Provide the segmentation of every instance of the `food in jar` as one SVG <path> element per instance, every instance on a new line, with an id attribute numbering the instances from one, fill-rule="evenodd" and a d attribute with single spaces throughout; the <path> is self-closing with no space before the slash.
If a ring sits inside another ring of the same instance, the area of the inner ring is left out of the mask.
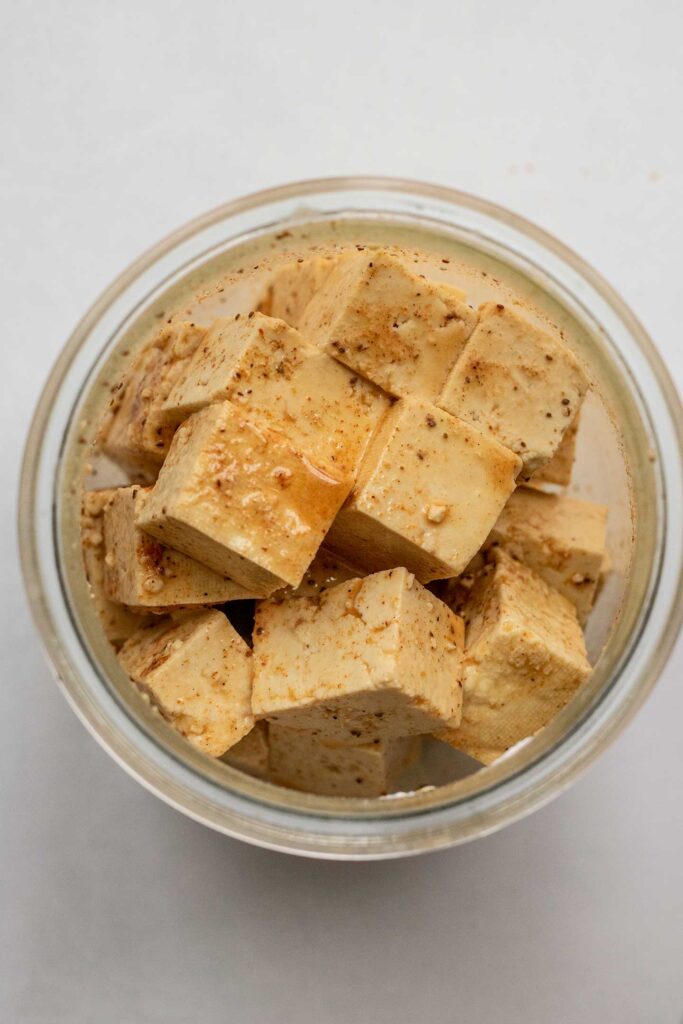
<path id="1" fill-rule="evenodd" d="M 178 620 L 170 619 L 139 629 L 128 639 L 119 652 L 120 663 L 130 677 L 150 699 L 161 714 L 180 734 L 205 753 L 218 758 L 249 733 L 254 724 L 251 702 L 253 668 L 251 650 L 220 610 L 201 610 Z"/>
<path id="2" fill-rule="evenodd" d="M 421 262 L 377 247 L 361 246 L 286 260 L 273 270 L 255 300 L 197 324 L 184 309 L 169 318 L 130 360 L 99 431 L 99 450 L 126 472 L 119 486 L 84 493 L 82 520 L 83 559 L 94 604 L 124 671 L 169 724 L 200 751 L 262 781 L 329 797 L 384 797 L 401 787 L 405 771 L 434 737 L 487 766 L 543 727 L 569 702 L 591 671 L 582 631 L 609 565 L 606 507 L 558 492 L 571 481 L 587 374 L 561 332 L 529 315 L 508 296 L 473 307 L 456 284 L 423 274 Z"/>
<path id="3" fill-rule="evenodd" d="M 587 377 L 576 358 L 567 347 L 502 303 L 487 303 L 480 308 L 478 323 L 451 372 L 438 401 L 441 407 L 495 439 L 520 456 L 525 476 L 530 476 L 551 460 L 578 411 L 588 386 Z"/>
<path id="4" fill-rule="evenodd" d="M 423 737 L 413 736 L 387 740 L 375 739 L 372 743 L 354 746 L 322 740 L 314 733 L 291 729 L 276 723 L 269 728 L 269 756 L 268 769 L 274 781 L 289 788 L 324 796 L 361 797 L 377 797 L 387 795 L 399 787 L 402 773 L 419 757 Z"/>
<path id="5" fill-rule="evenodd" d="M 173 547 L 263 597 L 285 585 L 298 586 L 351 487 L 351 479 L 313 461 L 304 450 L 293 447 L 285 435 L 262 424 L 226 400 L 207 407 L 191 416 L 178 428 L 155 486 L 147 497 L 137 520 L 139 526 L 163 543 Z"/>
<path id="6" fill-rule="evenodd" d="M 395 397 L 416 396 L 434 401 L 440 393 L 450 369 L 461 352 L 477 321 L 477 313 L 464 302 L 462 291 L 449 285 L 433 283 L 414 273 L 400 260 L 391 254 L 363 252 L 335 266 L 305 310 L 300 331 L 330 355 Z"/>
<path id="7" fill-rule="evenodd" d="M 487 545 L 498 545 L 537 573 L 551 586 L 574 604 L 580 621 L 585 622 L 591 609 L 606 555 L 607 507 L 596 503 L 579 500 L 565 495 L 547 493 L 521 485 L 511 496 L 488 538 Z"/>
<path id="8" fill-rule="evenodd" d="M 457 576 L 480 548 L 515 487 L 521 461 L 511 450 L 428 402 L 414 399 L 400 399 L 392 406 L 368 448 L 351 495 L 334 520 L 325 544 L 353 564 L 376 570 L 401 565 L 411 570 L 423 582 Z"/>
<path id="9" fill-rule="evenodd" d="M 105 584 L 105 572 L 104 511 L 116 492 L 112 487 L 83 492 L 81 514 L 81 542 L 84 570 L 91 597 L 105 636 L 115 648 L 119 647 L 146 621 L 144 616 L 109 598 Z"/>
<path id="10" fill-rule="evenodd" d="M 492 562 L 487 564 L 460 610 L 466 624 L 463 713 L 460 727 L 439 733 L 439 738 L 486 764 L 496 760 L 509 748 L 546 725 L 566 704 L 591 671 L 583 636 L 574 605 L 530 569 L 500 549 L 495 549 Z"/>
<path id="11" fill-rule="evenodd" d="M 114 490 L 103 512 L 104 556 L 104 582 L 106 594 L 111 601 L 137 611 L 163 612 L 196 606 L 217 605 L 230 601 L 248 599 L 255 596 L 229 579 L 182 553 L 161 543 L 139 528 L 136 521 L 152 488 L 133 485 Z"/>
<path id="12" fill-rule="evenodd" d="M 461 619 L 425 588 L 403 567 L 341 583 L 316 598 L 275 599 L 258 603 L 254 633 L 254 686 L 252 702 L 256 717 L 313 732 L 332 741 L 361 744 L 383 739 L 426 733 L 459 723 L 461 711 L 461 671 L 464 629 Z"/>
<path id="13" fill-rule="evenodd" d="M 320 464 L 353 476 L 370 438 L 389 404 L 389 399 L 374 386 L 319 350 L 283 321 L 258 313 L 219 319 L 213 324 L 193 356 L 182 379 L 171 391 L 162 408 L 169 421 L 179 423 L 207 405 L 228 400 L 241 410 L 286 436 L 292 445 L 301 449 Z"/>

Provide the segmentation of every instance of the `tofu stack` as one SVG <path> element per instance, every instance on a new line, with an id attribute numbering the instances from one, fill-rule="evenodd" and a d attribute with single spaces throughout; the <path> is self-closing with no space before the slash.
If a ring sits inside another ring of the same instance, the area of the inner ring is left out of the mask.
<path id="1" fill-rule="evenodd" d="M 488 302 L 475 311 L 458 288 L 417 276 L 403 259 L 377 248 L 294 260 L 273 271 L 257 308 L 217 320 L 207 328 L 173 319 L 135 360 L 121 382 L 99 434 L 100 449 L 129 473 L 129 485 L 83 495 L 83 560 L 96 609 L 123 668 L 171 726 L 203 753 L 262 780 L 323 796 L 378 797 L 398 790 L 403 772 L 419 757 L 423 736 L 436 737 L 488 765 L 549 722 L 590 674 L 583 633 L 606 562 L 606 508 L 541 489 L 570 481 L 579 411 L 589 383 L 580 363 L 561 338 L 526 319 L 514 307 Z"/>

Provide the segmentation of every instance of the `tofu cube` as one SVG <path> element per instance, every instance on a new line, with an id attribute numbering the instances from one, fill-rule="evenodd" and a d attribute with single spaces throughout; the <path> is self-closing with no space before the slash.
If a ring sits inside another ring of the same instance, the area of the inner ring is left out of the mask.
<path id="1" fill-rule="evenodd" d="M 237 769 L 257 778 L 266 778 L 269 773 L 269 731 L 267 722 L 257 722 L 247 734 L 221 758 L 224 762 Z"/>
<path id="2" fill-rule="evenodd" d="M 285 435 L 293 445 L 307 452 L 315 461 L 354 475 L 372 433 L 389 406 L 389 399 L 375 387 L 317 349 L 283 321 L 258 313 L 220 319 L 214 323 L 194 355 L 183 380 L 174 387 L 163 407 L 165 414 L 177 423 L 210 403 L 229 400 L 244 412 Z"/>
<path id="3" fill-rule="evenodd" d="M 580 622 L 585 622 L 593 603 L 606 551 L 607 508 L 601 505 L 520 486 L 511 496 L 491 534 L 488 543 L 499 545 L 515 558 L 525 564 L 575 605 Z"/>
<path id="4" fill-rule="evenodd" d="M 148 695 L 164 717 L 178 732 L 206 754 L 219 757 L 250 732 L 254 724 L 251 705 L 253 663 L 251 650 L 235 631 L 221 612 L 211 609 L 183 618 L 180 622 L 167 621 L 138 631 L 121 648 L 119 659 L 125 673 Z"/>
<path id="5" fill-rule="evenodd" d="M 515 477 L 522 463 L 514 453 L 469 425 L 426 402 L 404 399 L 394 403 L 371 442 L 361 465 L 354 492 L 338 515 L 324 544 L 353 565 L 362 565 L 368 572 L 405 565 L 422 582 L 458 575 L 482 545 L 515 486 Z"/>
<path id="6" fill-rule="evenodd" d="M 271 728 L 270 753 L 271 780 L 286 787 L 323 796 L 362 797 L 378 797 L 396 791 L 401 773 L 419 758 L 422 737 L 408 737 L 390 740 L 378 740 L 374 743 L 356 746 L 323 742 L 314 734 L 273 724 Z"/>
<path id="7" fill-rule="evenodd" d="M 165 325 L 151 344 L 140 353 L 113 398 L 110 410 L 100 431 L 99 442 L 101 449 L 116 463 L 148 480 L 154 480 L 170 446 L 175 427 L 168 425 L 162 413 L 163 404 L 175 383 L 182 377 L 195 350 L 205 335 L 205 328 L 182 321 Z"/>
<path id="8" fill-rule="evenodd" d="M 476 324 L 477 314 L 462 301 L 460 290 L 446 284 L 436 284 L 411 272 L 403 262 L 388 253 L 364 251 L 341 262 L 333 269 L 307 307 L 301 326 L 302 333 L 321 348 L 392 395 L 400 397 L 413 395 L 434 401 L 440 394 L 447 376 Z"/>
<path id="9" fill-rule="evenodd" d="M 104 489 L 95 491 L 88 491 L 83 494 L 81 520 L 81 535 L 83 564 L 93 601 L 107 639 L 117 648 L 147 621 L 146 617 L 137 614 L 111 601 L 108 596 L 105 587 L 104 510 L 116 493 L 116 489 Z"/>
<path id="10" fill-rule="evenodd" d="M 497 551 L 494 562 L 488 566 L 473 589 L 463 613 L 466 623 L 465 675 L 462 721 L 457 729 L 437 733 L 437 737 L 485 764 L 490 764 L 516 743 L 541 729 L 566 705 L 590 673 L 582 631 L 573 605 L 531 570 L 502 551 Z"/>
<path id="11" fill-rule="evenodd" d="M 189 606 L 219 604 L 230 601 L 247 599 L 254 596 L 237 584 L 184 554 L 161 543 L 136 526 L 136 517 L 142 514 L 142 508 L 152 489 L 134 485 L 114 491 L 103 517 L 105 552 L 104 578 L 107 595 L 111 600 L 135 609 L 163 611 Z"/>
<path id="12" fill-rule="evenodd" d="M 453 415 L 465 420 L 514 451 L 522 458 L 526 478 L 550 460 L 575 417 L 588 386 L 586 375 L 574 355 L 560 342 L 502 304 L 488 303 L 481 307 L 479 322 L 448 378 L 437 404 Z"/>
<path id="13" fill-rule="evenodd" d="M 254 638 L 255 681 L 252 701 L 255 717 L 317 734 L 326 741 L 361 744 L 433 731 L 441 723 L 459 723 L 461 706 L 461 669 L 464 629 L 462 620 L 423 587 L 403 567 L 343 583 L 314 598 L 263 601 L 257 605 Z"/>
<path id="14" fill-rule="evenodd" d="M 257 307 L 258 311 L 272 317 L 280 318 L 293 327 L 298 328 L 310 302 L 338 262 L 348 257 L 344 254 L 330 254 L 296 259 L 285 263 L 274 270 L 269 280 L 265 291 Z"/>
<path id="15" fill-rule="evenodd" d="M 155 538 L 234 580 L 250 592 L 264 597 L 287 584 L 297 587 L 351 486 L 351 481 L 317 465 L 304 453 L 292 447 L 284 436 L 247 418 L 241 410 L 227 401 L 209 406 L 189 418 L 178 429 L 158 479 L 137 519 L 137 525 Z"/>
<path id="16" fill-rule="evenodd" d="M 533 485 L 547 483 L 555 484 L 561 486 L 568 486 L 571 480 L 576 453 L 577 436 L 579 427 L 580 416 L 579 412 L 563 435 L 559 445 L 550 460 L 539 468 L 532 476 L 530 481 Z"/>
<path id="17" fill-rule="evenodd" d="M 106 455 L 137 479 L 154 481 L 166 449 L 169 431 L 156 437 L 150 446 L 143 441 L 144 426 L 152 392 L 146 383 L 158 377 L 164 360 L 164 353 L 153 345 L 139 354 L 114 390 L 110 405 L 100 426 L 97 440 L 100 448 Z"/>

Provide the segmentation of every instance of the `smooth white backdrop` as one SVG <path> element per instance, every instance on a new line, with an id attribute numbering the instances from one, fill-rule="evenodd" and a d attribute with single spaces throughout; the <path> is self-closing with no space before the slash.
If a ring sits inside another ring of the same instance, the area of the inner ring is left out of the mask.
<path id="1" fill-rule="evenodd" d="M 14 507 L 21 448 L 35 399 L 68 332 L 94 297 L 135 255 L 184 220 L 238 194 L 293 179 L 350 172 L 409 176 L 455 186 L 508 205 L 556 234 L 602 271 L 640 314 L 682 385 L 681 311 L 683 16 L 679 0 L 550 4 L 537 0 L 473 2 L 209 2 L 0 1 L 0 81 L 3 376 L 1 414 L 2 724 L 0 763 L 3 825 L 0 849 L 0 1020 L 13 1024 L 182 1024 L 190 1020 L 247 1024 L 396 1024 L 428 1020 L 435 1024 L 679 1024 L 683 1014 L 683 690 L 681 649 L 644 709 L 618 742 L 574 789 L 534 817 L 474 845 L 408 861 L 360 865 L 308 862 L 249 848 L 186 821 L 135 784 L 90 739 L 62 700 L 44 665 L 22 592 L 16 554 Z"/>

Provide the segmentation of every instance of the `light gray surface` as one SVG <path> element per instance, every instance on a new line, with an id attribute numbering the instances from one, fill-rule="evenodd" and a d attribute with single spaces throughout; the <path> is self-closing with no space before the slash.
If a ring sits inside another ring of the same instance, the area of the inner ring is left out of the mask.
<path id="1" fill-rule="evenodd" d="M 248 848 L 187 821 L 137 786 L 89 738 L 58 693 L 43 663 L 20 589 L 14 537 L 14 503 L 19 455 L 34 400 L 69 330 L 91 300 L 130 259 L 182 221 L 230 197 L 289 179 L 345 172 L 405 175 L 461 187 L 508 205 L 554 232 L 598 267 L 634 306 L 668 359 L 679 385 L 682 379 L 680 287 L 683 181 L 680 117 L 682 18 L 677 0 L 654 3 L 431 2 L 264 3 L 3 3 L 0 32 L 2 291 L 4 350 L 1 537 L 3 670 L 1 759 L 3 839 L 0 849 L 2 985 L 0 1019 L 5 1024 L 128 1024 L 342 1022 L 468 1021 L 477 1024 L 678 1024 L 683 1013 L 682 649 L 645 708 L 613 748 L 571 792 L 523 823 L 468 847 L 403 862 L 351 865 L 308 862 Z"/>

